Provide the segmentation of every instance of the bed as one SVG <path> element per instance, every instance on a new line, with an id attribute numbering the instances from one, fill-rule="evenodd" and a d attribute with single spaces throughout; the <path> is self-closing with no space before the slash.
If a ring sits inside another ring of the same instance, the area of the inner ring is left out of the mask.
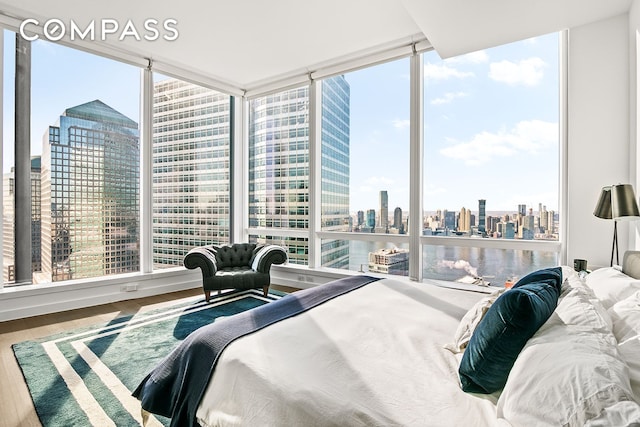
<path id="1" fill-rule="evenodd" d="M 143 411 L 171 417 L 171 425 L 218 426 L 528 426 L 532 425 L 605 426 L 640 425 L 640 279 L 640 252 L 627 252 L 621 269 L 604 267 L 584 276 L 565 266 L 531 273 L 511 290 L 497 289 L 490 294 L 415 283 L 396 279 L 356 276 L 296 293 L 253 310 L 219 320 L 194 332 L 143 380 L 133 394 L 141 401 Z M 528 314 L 517 313 L 507 328 L 513 337 L 487 335 L 492 321 L 503 321 L 516 295 L 520 311 L 523 299 L 537 301 L 535 327 Z M 516 350 L 500 347 L 506 342 L 510 345 L 519 340 Z M 521 337 L 524 318 L 529 336 Z M 484 359 L 477 354 L 490 354 L 494 355 Z M 511 351 L 510 361 L 503 357 Z"/>

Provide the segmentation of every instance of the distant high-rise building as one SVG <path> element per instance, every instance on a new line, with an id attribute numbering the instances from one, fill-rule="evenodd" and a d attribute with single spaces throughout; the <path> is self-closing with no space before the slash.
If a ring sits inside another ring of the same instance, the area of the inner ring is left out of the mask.
<path id="1" fill-rule="evenodd" d="M 386 190 L 382 190 L 379 195 L 380 213 L 380 227 L 384 230 L 388 230 L 389 226 L 388 198 L 388 194 Z"/>
<path id="2" fill-rule="evenodd" d="M 500 222 L 500 218 L 495 216 L 487 216 L 487 220 L 489 231 L 489 232 L 494 233 L 497 231 L 497 226 Z"/>
<path id="3" fill-rule="evenodd" d="M 466 208 L 462 207 L 460 211 L 460 214 L 458 224 L 458 231 L 463 232 L 469 232 L 471 229 L 471 210 Z"/>
<path id="4" fill-rule="evenodd" d="M 541 229 L 541 232 L 545 232 L 546 233 L 549 229 L 550 228 L 549 223 L 549 216 L 545 205 L 544 207 L 543 205 L 542 210 L 539 214 L 539 225 Z"/>
<path id="5" fill-rule="evenodd" d="M 519 204 L 518 207 L 518 214 L 525 216 L 526 214 L 526 205 L 524 204 Z"/>
<path id="6" fill-rule="evenodd" d="M 480 199 L 479 202 L 479 215 L 478 232 L 485 234 L 486 232 L 486 200 L 484 199 Z"/>
<path id="7" fill-rule="evenodd" d="M 403 224 L 402 215 L 402 210 L 399 206 L 394 209 L 394 220 L 393 227 L 399 230 Z"/>
<path id="8" fill-rule="evenodd" d="M 43 142 L 41 190 L 42 210 L 42 271 L 53 281 L 100 276 L 139 271 L 139 133 L 137 123 L 99 100 L 66 109 L 60 117 L 58 126 L 50 126 Z"/>
<path id="9" fill-rule="evenodd" d="M 522 233 L 522 239 L 527 240 L 533 240 L 535 235 L 535 218 L 533 215 L 532 209 L 531 208 L 529 214 L 523 218 Z"/>
<path id="10" fill-rule="evenodd" d="M 362 226 L 365 222 L 365 215 L 364 211 L 360 210 L 357 213 L 357 226 Z"/>
<path id="11" fill-rule="evenodd" d="M 3 193 L 4 197 L 3 204 L 3 231 L 4 235 L 3 244 L 3 279 L 5 283 L 14 281 L 14 228 L 15 222 L 14 195 L 14 171 L 12 167 L 12 171 L 4 175 L 3 184 L 4 189 Z M 30 175 L 31 183 L 31 241 L 32 263 L 32 272 L 36 273 L 41 271 L 41 165 L 41 156 L 35 156 L 31 158 L 31 171 Z M 33 280 L 33 283 L 38 283 L 38 280 Z"/>
<path id="12" fill-rule="evenodd" d="M 452 231 L 456 230 L 456 217 L 455 213 L 456 212 L 444 210 L 446 211 L 443 211 L 444 217 L 444 225 L 445 229 Z"/>
<path id="13" fill-rule="evenodd" d="M 372 232 L 375 228 L 376 224 L 376 211 L 373 209 L 369 209 L 367 212 L 366 225 L 367 227 L 372 229 Z"/>
<path id="14" fill-rule="evenodd" d="M 514 239 L 515 237 L 515 223 L 514 223 L 510 221 L 505 224 L 503 231 L 503 238 L 508 239 Z"/>
<path id="15" fill-rule="evenodd" d="M 553 234 L 556 232 L 555 225 L 555 212 L 553 211 L 548 211 L 547 214 L 548 218 L 547 223 L 548 221 L 548 227 L 547 234 Z"/>

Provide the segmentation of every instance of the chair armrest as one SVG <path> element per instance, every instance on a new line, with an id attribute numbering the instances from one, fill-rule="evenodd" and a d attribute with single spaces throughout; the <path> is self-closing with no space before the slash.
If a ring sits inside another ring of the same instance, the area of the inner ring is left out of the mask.
<path id="1" fill-rule="evenodd" d="M 256 251 L 251 265 L 252 269 L 260 273 L 264 273 L 269 274 L 270 268 L 272 264 L 284 264 L 288 259 L 286 251 L 282 247 L 275 245 L 265 245 L 256 249 Z"/>
<path id="2" fill-rule="evenodd" d="M 215 256 L 213 246 L 204 246 L 192 249 L 185 255 L 183 263 L 186 268 L 191 269 L 201 268 L 203 277 L 210 277 L 214 276 L 217 270 L 216 258 Z"/>

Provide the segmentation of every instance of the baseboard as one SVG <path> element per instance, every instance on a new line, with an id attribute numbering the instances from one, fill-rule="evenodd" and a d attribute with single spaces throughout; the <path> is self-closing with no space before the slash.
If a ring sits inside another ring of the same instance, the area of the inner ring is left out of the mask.
<path id="1" fill-rule="evenodd" d="M 130 276 L 92 281 L 68 282 L 63 284 L 31 285 L 13 288 L 4 288 L 0 294 L 0 321 L 6 321 L 52 313 L 88 307 L 120 301 L 141 298 L 202 287 L 201 276 L 198 272 L 185 271 L 162 272 L 145 275 Z"/>

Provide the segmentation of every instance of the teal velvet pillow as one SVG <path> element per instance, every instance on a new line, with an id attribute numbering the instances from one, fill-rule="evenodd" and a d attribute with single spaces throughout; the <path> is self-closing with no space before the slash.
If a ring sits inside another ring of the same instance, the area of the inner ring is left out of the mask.
<path id="1" fill-rule="evenodd" d="M 517 281 L 513 288 L 516 288 L 530 283 L 537 282 L 545 282 L 557 287 L 559 293 L 561 293 L 562 275 L 562 271 L 561 267 L 554 267 L 552 268 L 541 269 L 528 274 Z"/>
<path id="2" fill-rule="evenodd" d="M 543 280 L 519 284 L 499 297 L 489 309 L 475 330 L 464 353 L 459 369 L 459 375 L 463 390 L 467 392 L 488 394 L 503 389 L 510 371 L 517 357 L 527 342 L 552 314 L 557 305 L 562 277 L 561 273 Z"/>

